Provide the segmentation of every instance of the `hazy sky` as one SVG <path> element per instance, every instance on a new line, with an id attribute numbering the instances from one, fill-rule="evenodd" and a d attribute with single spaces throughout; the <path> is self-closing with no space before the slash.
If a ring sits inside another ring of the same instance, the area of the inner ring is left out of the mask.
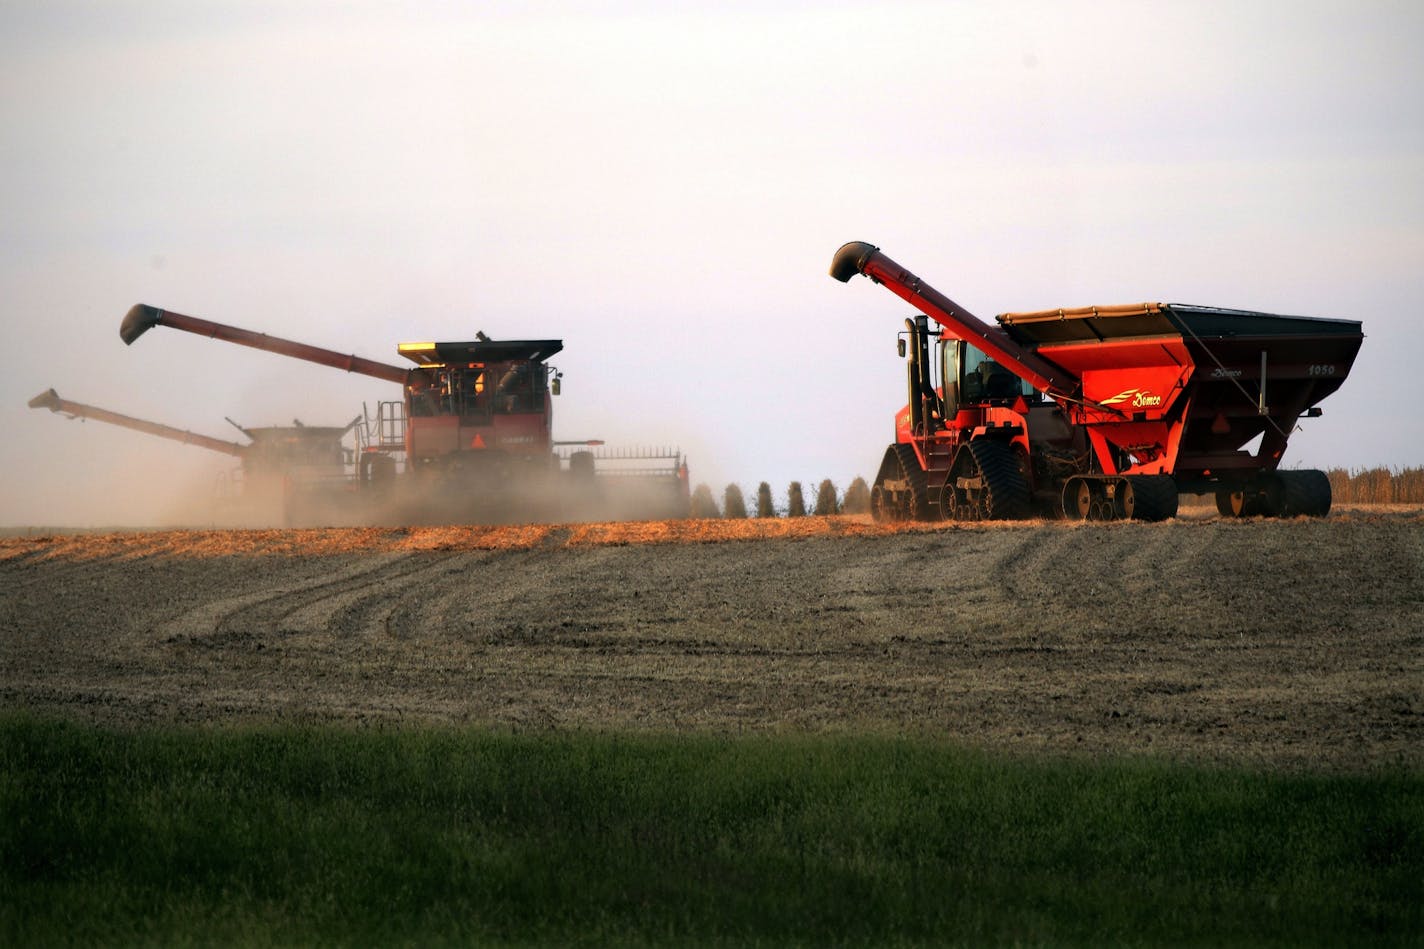
<path id="1" fill-rule="evenodd" d="M 1002 311 L 1160 300 L 1363 320 L 1367 339 L 1351 378 L 1290 443 L 1288 466 L 1424 465 L 1424 422 L 1413 394 L 1424 352 L 1416 309 L 1424 286 L 1424 9 L 1416 3 L 722 3 L 699 15 L 662 3 L 0 2 L 0 359 L 1 524 L 142 523 L 161 517 L 166 494 L 230 466 L 225 456 L 24 407 L 41 390 L 218 437 L 241 439 L 227 424 L 345 424 L 366 403 L 400 395 L 392 385 L 160 328 L 126 348 L 116 329 L 133 302 L 153 305 L 395 363 L 399 340 L 562 337 L 563 394 L 555 401 L 555 437 L 682 446 L 696 482 L 774 485 L 874 475 L 905 394 L 893 340 L 907 309 L 865 279 L 839 285 L 825 271 L 843 241 L 868 240 L 986 319 Z"/>

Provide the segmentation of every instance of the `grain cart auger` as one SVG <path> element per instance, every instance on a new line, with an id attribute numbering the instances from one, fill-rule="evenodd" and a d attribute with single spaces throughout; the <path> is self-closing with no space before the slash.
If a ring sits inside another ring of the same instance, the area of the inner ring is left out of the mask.
<path id="1" fill-rule="evenodd" d="M 1320 416 L 1319 402 L 1344 383 L 1363 340 L 1360 323 L 1177 304 L 1150 303 L 999 315 L 996 326 L 984 322 L 867 243 L 851 242 L 837 251 L 829 273 L 842 283 L 861 273 L 921 311 L 907 321 L 899 351 L 907 357 L 909 400 L 896 416 L 895 442 L 887 449 L 872 489 L 872 510 L 877 520 L 1018 518 L 1038 514 L 1084 519 L 1164 520 L 1176 514 L 1179 493 L 1213 494 L 1223 516 L 1325 516 L 1332 502 L 1329 481 L 1321 470 L 1277 470 L 1298 418 Z"/>
<path id="2" fill-rule="evenodd" d="M 138 304 L 127 313 L 119 332 L 127 345 L 154 326 L 165 326 L 400 384 L 404 400 L 383 402 L 359 433 L 358 484 L 361 492 L 398 518 L 430 522 L 527 520 L 557 515 L 587 516 L 602 513 L 603 490 L 596 453 L 588 449 L 602 442 L 554 442 L 551 433 L 551 394 L 559 394 L 561 375 L 546 361 L 563 349 L 562 340 L 492 340 L 479 333 L 475 341 L 400 343 L 396 351 L 415 365 L 408 367 L 391 365 Z M 645 477 L 643 517 L 685 515 L 687 503 L 686 466 L 679 454 L 662 458 L 658 473 Z M 631 516 L 623 506 L 616 513 Z"/>
<path id="3" fill-rule="evenodd" d="M 344 427 L 309 426 L 295 419 L 293 426 L 245 428 L 232 423 L 250 440 L 247 444 L 219 439 L 62 398 L 52 387 L 29 401 L 29 408 L 43 408 L 72 418 L 91 419 L 235 457 L 240 461 L 240 469 L 227 479 L 228 494 L 241 494 L 252 509 L 244 513 L 252 517 L 262 514 L 253 504 L 280 505 L 281 520 L 289 525 L 305 521 L 303 514 L 317 505 L 330 502 L 350 482 L 346 470 L 349 453 L 342 441 L 360 420 L 359 416 Z"/>

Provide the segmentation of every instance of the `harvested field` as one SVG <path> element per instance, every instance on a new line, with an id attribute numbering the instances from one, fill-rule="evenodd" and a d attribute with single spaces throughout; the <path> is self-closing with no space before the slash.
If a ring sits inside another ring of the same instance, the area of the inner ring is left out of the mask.
<path id="1" fill-rule="evenodd" d="M 1357 509 L 1314 520 L 1226 522 L 1203 512 L 1160 524 L 1079 525 L 1056 522 L 887 529 L 858 518 L 500 527 L 78 534 L 0 539 L 0 705 L 123 725 L 281 721 L 466 723 L 517 728 L 926 732 L 1024 753 L 1157 754 L 1189 760 L 1348 770 L 1424 762 L 1424 514 L 1417 509 Z"/>

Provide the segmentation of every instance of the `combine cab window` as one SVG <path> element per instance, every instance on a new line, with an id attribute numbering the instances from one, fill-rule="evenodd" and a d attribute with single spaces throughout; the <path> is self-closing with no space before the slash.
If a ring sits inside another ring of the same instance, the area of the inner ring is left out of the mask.
<path id="1" fill-rule="evenodd" d="M 539 363 L 525 361 L 502 366 L 496 375 L 493 411 L 498 414 L 531 413 L 542 411 L 544 406 L 545 373 Z"/>

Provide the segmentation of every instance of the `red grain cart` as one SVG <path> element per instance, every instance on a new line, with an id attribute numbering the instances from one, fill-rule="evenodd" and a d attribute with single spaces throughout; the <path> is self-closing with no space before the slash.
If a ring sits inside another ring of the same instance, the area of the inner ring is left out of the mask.
<path id="1" fill-rule="evenodd" d="M 842 282 L 862 273 L 922 311 L 907 321 L 901 352 L 908 346 L 909 403 L 896 416 L 895 441 L 887 450 L 871 491 L 876 519 L 1002 518 L 1065 515 L 1071 518 L 1161 520 L 1175 515 L 1179 493 L 1213 494 L 1224 516 L 1325 516 L 1331 505 L 1330 484 L 1322 471 L 1278 469 L 1297 419 L 1320 415 L 1319 402 L 1342 385 L 1363 341 L 1360 322 L 1161 303 L 1002 314 L 994 326 L 984 322 L 866 243 L 852 242 L 838 250 L 829 273 Z"/>

